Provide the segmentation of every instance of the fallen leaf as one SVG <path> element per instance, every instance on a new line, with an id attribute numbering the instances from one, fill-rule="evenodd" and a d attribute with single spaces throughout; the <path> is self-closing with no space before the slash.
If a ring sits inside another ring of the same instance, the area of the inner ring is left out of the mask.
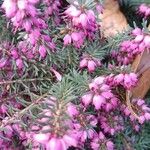
<path id="1" fill-rule="evenodd" d="M 139 80 L 136 87 L 131 90 L 132 91 L 126 91 L 126 103 L 129 109 L 134 116 L 138 119 L 139 117 L 136 113 L 132 108 L 131 101 L 131 99 L 136 98 L 138 98 L 143 99 L 149 90 L 150 88 L 150 76 L 149 78 L 150 74 L 150 52 L 149 54 L 147 50 L 144 51 L 136 57 L 132 65 L 131 70 L 139 75 Z"/>
<path id="2" fill-rule="evenodd" d="M 133 98 L 142 98 L 140 99 L 144 98 L 148 91 L 149 91 L 150 87 L 150 76 L 149 78 L 150 74 L 150 53 L 145 50 L 145 51 L 137 56 L 132 65 L 132 70 L 139 75 L 139 80 L 137 86 L 132 90 L 132 94 Z"/>
<path id="3" fill-rule="evenodd" d="M 125 30 L 128 26 L 127 20 L 126 19 L 124 15 L 120 10 L 119 5 L 117 0 L 105 0 L 104 3 L 104 9 L 103 14 L 100 14 L 99 17 L 101 19 L 100 26 L 101 24 L 101 28 L 103 32 L 104 37 L 106 37 L 113 36 L 119 32 L 121 32 Z"/>

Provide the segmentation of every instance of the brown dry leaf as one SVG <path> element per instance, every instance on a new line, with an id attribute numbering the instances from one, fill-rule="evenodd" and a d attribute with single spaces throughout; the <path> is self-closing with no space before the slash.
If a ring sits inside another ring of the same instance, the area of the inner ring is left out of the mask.
<path id="1" fill-rule="evenodd" d="M 136 73 L 140 75 L 140 78 L 138 83 L 136 87 L 132 90 L 132 94 L 133 98 L 142 98 L 140 99 L 144 98 L 148 91 L 149 91 L 150 87 L 150 53 L 146 52 L 148 51 L 146 49 L 143 53 L 137 56 L 132 66 L 132 70 Z"/>
<path id="2" fill-rule="evenodd" d="M 134 111 L 132 108 L 131 103 L 131 98 L 139 98 L 143 99 L 149 90 L 150 88 L 150 76 L 149 78 L 150 74 L 150 52 L 149 54 L 147 50 L 145 50 L 145 51 L 138 55 L 135 59 L 133 63 L 131 68 L 133 72 L 137 73 L 139 76 L 140 77 L 138 82 L 137 86 L 130 91 L 127 91 L 126 94 L 126 102 L 128 107 L 133 115 L 137 118 L 139 118 L 139 117 Z"/>
<path id="3" fill-rule="evenodd" d="M 104 9 L 103 14 L 100 14 L 99 17 L 101 20 L 100 24 L 101 26 L 102 32 L 103 30 L 104 37 L 107 37 L 112 36 L 119 32 L 121 32 L 127 28 L 128 24 L 126 19 L 122 12 L 120 11 L 118 1 L 116 0 L 105 0 L 104 3 Z"/>
<path id="4" fill-rule="evenodd" d="M 148 29 L 150 30 L 150 25 L 149 23 Z"/>

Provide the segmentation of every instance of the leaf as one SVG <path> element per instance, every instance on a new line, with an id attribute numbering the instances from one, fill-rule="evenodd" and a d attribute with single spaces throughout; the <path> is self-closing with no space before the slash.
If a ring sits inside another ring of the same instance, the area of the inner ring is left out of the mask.
<path id="1" fill-rule="evenodd" d="M 133 98 L 142 98 L 140 99 L 144 98 L 148 91 L 149 91 L 150 87 L 150 77 L 149 79 L 150 71 L 150 53 L 146 52 L 148 51 L 146 49 L 143 53 L 138 55 L 134 61 L 132 65 L 132 70 L 140 76 L 139 79 L 137 86 L 132 90 L 132 94 Z"/>
<path id="2" fill-rule="evenodd" d="M 126 94 L 126 102 L 129 109 L 133 115 L 137 118 L 139 118 L 137 114 L 136 114 L 132 108 L 131 101 L 132 98 L 139 98 L 143 99 L 147 93 L 150 88 L 150 81 L 149 77 L 150 71 L 150 53 L 146 52 L 148 51 L 146 50 L 144 51 L 136 57 L 132 65 L 131 70 L 136 73 L 140 75 L 141 75 L 137 84 L 137 86 L 130 91 L 127 91 Z"/>
<path id="3" fill-rule="evenodd" d="M 101 20 L 100 24 L 101 26 L 101 30 L 102 30 L 105 37 L 113 36 L 119 32 L 121 32 L 126 29 L 127 29 L 128 25 L 127 21 L 124 15 L 123 14 L 120 10 L 119 4 L 118 1 L 114 0 L 105 0 L 104 5 L 104 9 L 103 14 L 99 15 L 100 20 Z"/>

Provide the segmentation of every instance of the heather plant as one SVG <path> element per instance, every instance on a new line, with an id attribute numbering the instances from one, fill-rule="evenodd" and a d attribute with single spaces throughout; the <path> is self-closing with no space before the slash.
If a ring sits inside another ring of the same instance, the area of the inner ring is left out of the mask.
<path id="1" fill-rule="evenodd" d="M 131 71 L 131 66 L 136 56 L 145 50 L 149 51 L 150 47 L 150 36 L 149 31 L 145 28 L 141 29 L 137 27 L 130 29 L 125 33 L 106 39 L 102 36 L 102 32 L 99 23 L 99 15 L 104 9 L 101 1 L 87 0 L 64 1 L 58 0 L 4 0 L 1 7 L 1 17 L 4 25 L 3 29 L 7 31 L 7 38 L 1 38 L 0 49 L 0 149 L 9 150 L 22 150 L 26 149 L 37 150 L 67 150 L 71 149 L 110 150 L 117 149 L 119 145 L 117 141 L 118 137 L 123 137 L 121 141 L 126 141 L 125 133 L 130 129 L 130 134 L 140 134 L 142 128 L 150 119 L 150 108 L 147 101 L 130 96 L 128 101 L 126 97 L 126 92 L 130 92 L 137 84 L 139 77 L 136 73 Z M 130 142 L 135 144 L 136 139 Z"/>

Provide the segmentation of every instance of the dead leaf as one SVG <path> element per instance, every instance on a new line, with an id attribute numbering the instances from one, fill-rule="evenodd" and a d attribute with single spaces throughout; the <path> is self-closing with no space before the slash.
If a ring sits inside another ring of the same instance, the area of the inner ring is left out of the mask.
<path id="1" fill-rule="evenodd" d="M 150 31 L 150 25 L 149 23 L 148 28 Z"/>
<path id="2" fill-rule="evenodd" d="M 132 97 L 135 98 L 139 98 L 143 99 L 149 90 L 150 88 L 150 68 L 144 72 L 139 80 L 137 85 L 132 91 Z"/>
<path id="3" fill-rule="evenodd" d="M 104 9 L 103 14 L 100 14 L 99 17 L 101 20 L 100 24 L 101 26 L 101 30 L 103 31 L 104 37 L 106 37 L 113 36 L 119 32 L 121 32 L 123 31 L 127 28 L 128 24 L 126 19 L 122 12 L 120 10 L 119 5 L 117 0 L 105 0 L 104 3 Z"/>
<path id="4" fill-rule="evenodd" d="M 132 65 L 132 70 L 139 75 L 140 78 L 136 87 L 132 90 L 132 94 L 133 98 L 142 98 L 140 99 L 144 98 L 148 91 L 149 91 L 150 87 L 150 53 L 146 52 L 148 51 L 146 49 L 145 51 L 137 56 Z"/>
<path id="5" fill-rule="evenodd" d="M 126 102 L 128 107 L 133 115 L 137 118 L 139 118 L 137 114 L 136 114 L 132 108 L 131 103 L 131 99 L 134 98 L 138 98 L 143 99 L 149 90 L 150 88 L 150 76 L 149 78 L 150 74 L 150 52 L 149 54 L 147 50 L 144 51 L 136 57 L 132 65 L 131 70 L 139 75 L 139 80 L 136 87 L 131 90 L 132 91 L 127 91 L 126 94 Z"/>

